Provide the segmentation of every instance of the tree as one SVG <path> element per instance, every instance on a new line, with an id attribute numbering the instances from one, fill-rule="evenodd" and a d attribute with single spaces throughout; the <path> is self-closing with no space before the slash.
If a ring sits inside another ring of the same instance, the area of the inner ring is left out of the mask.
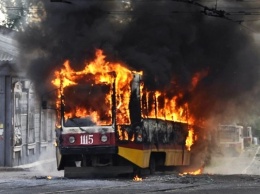
<path id="1" fill-rule="evenodd" d="M 0 26 L 3 26 L 10 29 L 18 31 L 22 29 L 23 27 L 24 22 L 26 21 L 26 17 L 28 13 L 28 2 L 25 1 L 27 0 L 1 0 L 0 3 Z"/>

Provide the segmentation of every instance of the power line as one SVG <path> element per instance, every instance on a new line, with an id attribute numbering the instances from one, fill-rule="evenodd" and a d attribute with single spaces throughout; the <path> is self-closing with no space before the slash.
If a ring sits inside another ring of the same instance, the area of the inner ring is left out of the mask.
<path id="1" fill-rule="evenodd" d="M 210 2 L 214 3 L 215 6 L 211 8 L 199 2 L 201 2 L 202 1 L 186 0 L 164 0 L 162 1 L 174 2 L 178 2 L 188 4 L 199 8 L 201 10 L 195 11 L 189 11 L 175 10 L 171 11 L 168 13 L 160 13 L 162 12 L 154 13 L 155 12 L 149 14 L 153 15 L 166 15 L 164 16 L 175 14 L 186 14 L 201 13 L 207 16 L 214 17 L 216 17 L 224 19 L 241 24 L 241 23 L 246 21 L 248 20 L 240 19 L 242 20 L 235 19 L 235 17 L 240 16 L 259 16 L 260 14 L 260 7 L 252 7 L 241 10 L 236 11 L 237 8 L 231 8 L 231 7 L 224 9 L 220 9 L 220 0 L 215 0 L 203 1 L 204 3 L 206 2 Z M 143 13 L 142 11 L 116 10 L 103 10 L 105 14 L 114 15 L 136 15 L 147 14 L 147 12 Z M 43 8 L 27 8 L 16 6 L 6 6 L 6 9 L 12 11 L 24 11 L 43 10 Z M 158 2 L 158 0 L 135 0 L 135 1 L 149 3 L 147 2 L 155 1 L 153 2 Z M 69 0 L 49 0 L 52 2 L 64 2 L 68 4 Z M 252 3 L 253 2 L 258 2 L 260 1 L 256 1 L 252 0 L 254 1 L 239 1 L 239 3 L 242 2 Z M 114 0 L 99 0 L 102 1 L 116 1 Z M 227 11 L 227 9 L 234 9 L 231 11 Z"/>

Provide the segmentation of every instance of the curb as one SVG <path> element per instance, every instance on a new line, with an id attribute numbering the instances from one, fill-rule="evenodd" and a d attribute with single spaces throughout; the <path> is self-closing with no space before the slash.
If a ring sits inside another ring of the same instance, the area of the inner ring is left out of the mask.
<path id="1" fill-rule="evenodd" d="M 0 167 L 0 172 L 3 171 L 1 172 L 5 171 L 7 172 L 16 171 L 25 171 L 41 165 L 45 165 L 49 163 L 53 162 L 57 159 L 46 159 L 48 160 L 43 160 L 27 164 L 11 167 Z"/>
<path id="2" fill-rule="evenodd" d="M 17 167 L 0 167 L 0 172 L 8 172 L 21 171 L 26 171 L 26 169 Z"/>

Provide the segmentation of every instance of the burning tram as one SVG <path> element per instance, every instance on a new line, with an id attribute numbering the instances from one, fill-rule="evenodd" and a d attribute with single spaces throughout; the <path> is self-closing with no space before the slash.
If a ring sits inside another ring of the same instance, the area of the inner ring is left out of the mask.
<path id="1" fill-rule="evenodd" d="M 56 77 L 53 81 L 53 84 L 60 88 L 56 104 L 60 126 L 56 129 L 57 141 L 56 153 L 58 170 L 65 170 L 65 175 L 68 168 L 77 166 L 77 169 L 91 167 L 102 169 L 104 167 L 113 167 L 118 168 L 126 166 L 131 166 L 134 170 L 149 169 L 152 174 L 158 166 L 186 166 L 190 165 L 191 155 L 190 148 L 188 144 L 192 145 L 192 127 L 185 122 L 174 121 L 178 119 L 178 114 L 170 110 L 175 108 L 173 102 L 157 91 L 149 92 L 146 89 L 142 80 L 142 72 L 133 72 L 124 67 L 119 64 L 109 64 L 104 61 L 104 57 L 101 51 L 96 51 L 97 59 L 91 63 L 88 64 L 84 70 L 75 72 L 70 67 L 68 61 L 64 63 L 64 68 L 56 73 Z"/>

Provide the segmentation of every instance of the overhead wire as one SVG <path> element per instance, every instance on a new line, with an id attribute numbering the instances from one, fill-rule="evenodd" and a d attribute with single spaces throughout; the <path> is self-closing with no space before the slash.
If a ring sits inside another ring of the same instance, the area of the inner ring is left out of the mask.
<path id="1" fill-rule="evenodd" d="M 241 25 L 243 21 L 244 22 L 249 21 L 245 19 L 237 19 L 234 17 L 239 16 L 259 16 L 260 14 L 260 7 L 249 7 L 241 9 L 241 6 L 240 8 L 236 7 L 225 7 L 221 6 L 221 0 L 197 0 L 199 1 L 191 0 L 160 0 L 163 1 L 167 1 L 183 3 L 198 7 L 198 8 L 202 10 L 196 11 L 190 11 L 174 10 L 169 12 L 171 13 L 151 13 L 151 15 L 160 15 L 183 14 L 188 14 L 197 13 L 199 12 L 207 16 L 212 17 L 216 17 L 228 20 L 237 23 Z M 129 14 L 136 15 L 141 14 L 143 13 L 138 11 L 118 10 L 104 10 L 104 13 L 111 14 L 111 15 L 115 14 L 122 15 L 131 15 Z M 18 6 L 6 6 L 6 9 L 12 11 L 18 11 L 22 10 L 25 11 L 29 11 L 29 8 L 26 8 Z M 237 3 L 253 3 L 258 2 L 260 1 L 252 0 L 245 0 L 241 1 L 237 1 L 233 2 L 233 6 L 237 6 Z M 158 2 L 158 0 L 134 0 L 134 2 Z M 202 4 L 205 3 L 214 3 L 214 6 L 212 7 Z M 44 8 L 42 8 L 30 8 L 30 10 L 40 10 Z M 51 1 L 58 2 L 64 2 L 64 0 L 53 0 Z M 115 0 L 98 0 L 101 1 L 117 1 Z M 121 0 L 117 0 L 121 2 L 123 1 Z M 258 3 L 258 6 L 260 6 L 260 3 Z M 255 19 L 256 22 L 259 19 Z M 66 2 L 70 0 L 65 0 Z"/>

